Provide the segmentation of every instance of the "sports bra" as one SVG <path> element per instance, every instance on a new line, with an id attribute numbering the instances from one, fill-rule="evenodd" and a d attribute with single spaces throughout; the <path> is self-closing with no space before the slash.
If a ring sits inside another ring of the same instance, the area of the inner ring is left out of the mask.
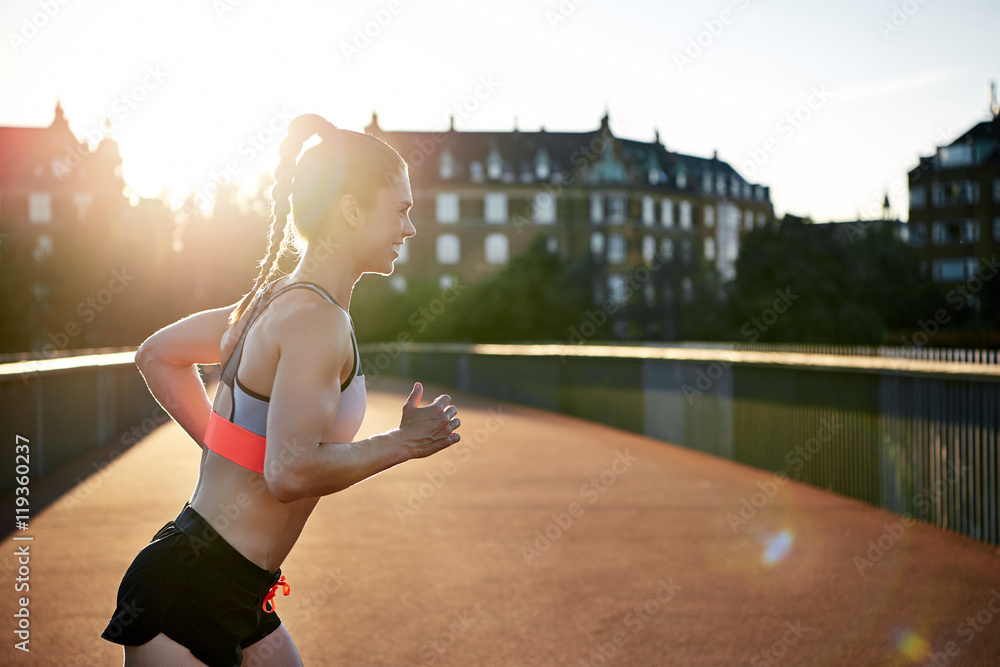
<path id="1" fill-rule="evenodd" d="M 251 311 L 246 325 L 232 352 L 222 367 L 222 372 L 204 442 L 208 448 L 240 466 L 263 474 L 266 445 L 266 428 L 269 398 L 250 390 L 239 380 L 238 371 L 247 335 L 263 311 L 279 296 L 294 289 L 308 289 L 341 308 L 340 304 L 320 285 L 308 282 L 298 282 L 287 285 L 269 296 L 276 280 L 264 288 Z M 352 442 L 363 420 L 366 408 L 365 382 L 352 319 L 351 336 L 354 359 L 351 375 L 341 386 L 341 393 L 334 421 L 321 441 L 328 442 Z"/>

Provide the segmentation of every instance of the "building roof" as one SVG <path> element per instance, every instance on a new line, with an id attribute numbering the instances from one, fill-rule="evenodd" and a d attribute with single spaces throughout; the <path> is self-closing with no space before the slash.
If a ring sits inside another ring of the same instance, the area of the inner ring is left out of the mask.
<path id="1" fill-rule="evenodd" d="M 505 177 L 501 180 L 512 183 L 536 181 L 535 172 L 536 160 L 548 160 L 553 182 L 564 182 L 580 179 L 583 183 L 677 190 L 677 175 L 684 173 L 686 180 L 685 190 L 700 192 L 703 172 L 709 171 L 715 176 L 724 176 L 728 185 L 735 176 L 741 188 L 745 181 L 732 166 L 716 157 L 702 158 L 669 151 L 659 140 L 659 132 L 653 142 L 645 142 L 617 137 L 611 132 L 606 114 L 597 130 L 583 132 L 519 131 L 458 131 L 453 128 L 440 132 L 414 131 L 387 131 L 378 126 L 377 114 L 373 114 L 372 122 L 365 128 L 366 132 L 383 139 L 398 150 L 411 167 L 411 178 L 418 183 L 440 182 L 439 161 L 446 153 L 453 159 L 454 176 L 450 181 L 469 179 L 473 163 L 479 163 L 485 171 L 491 158 L 499 160 Z"/>

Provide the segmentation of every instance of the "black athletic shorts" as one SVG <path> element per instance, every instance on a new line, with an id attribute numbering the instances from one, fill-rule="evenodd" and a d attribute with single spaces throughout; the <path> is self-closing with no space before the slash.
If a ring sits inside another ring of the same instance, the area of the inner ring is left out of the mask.
<path id="1" fill-rule="evenodd" d="M 242 650 L 274 631 L 281 622 L 276 613 L 262 609 L 264 599 L 280 578 L 281 572 L 271 573 L 246 558 L 220 536 L 187 502 L 178 517 L 164 525 L 136 557 L 126 572 L 118 590 L 117 609 L 101 637 L 114 643 L 131 646 L 143 644 L 162 632 L 171 639 L 185 646 L 201 661 L 212 667 L 235 667 L 242 664 Z"/>

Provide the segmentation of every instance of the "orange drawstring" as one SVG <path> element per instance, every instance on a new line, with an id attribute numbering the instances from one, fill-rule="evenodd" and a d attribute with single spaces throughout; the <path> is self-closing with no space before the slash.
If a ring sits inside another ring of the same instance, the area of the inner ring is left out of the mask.
<path id="1" fill-rule="evenodd" d="M 285 576 L 283 573 L 278 581 L 278 582 L 273 585 L 270 591 L 264 599 L 262 607 L 265 612 L 272 613 L 274 612 L 274 600 L 278 588 L 281 587 L 283 595 L 288 596 L 290 592 L 290 585 L 285 580 Z"/>

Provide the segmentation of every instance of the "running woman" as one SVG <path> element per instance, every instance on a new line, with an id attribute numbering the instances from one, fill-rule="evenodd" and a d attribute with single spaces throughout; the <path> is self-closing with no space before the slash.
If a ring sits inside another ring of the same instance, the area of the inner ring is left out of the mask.
<path id="1" fill-rule="evenodd" d="M 124 646 L 125 667 L 204 665 L 302 665 L 295 644 L 275 611 L 275 597 L 289 594 L 290 583 L 279 570 L 318 500 L 409 459 L 429 456 L 459 441 L 457 410 L 446 393 L 420 408 L 423 387 L 418 381 L 403 404 L 399 428 L 355 442 L 366 408 L 365 382 L 349 307 L 353 287 L 363 273 L 391 274 L 402 244 L 417 232 L 409 219 L 412 197 L 406 163 L 391 146 L 372 136 L 336 128 L 320 116 L 310 114 L 294 118 L 279 149 L 267 250 L 254 286 L 238 304 L 191 315 L 155 333 L 139 347 L 135 360 L 153 396 L 202 449 L 200 471 L 193 494 L 178 516 L 158 531 L 129 567 L 118 590 L 118 607 L 101 637 Z M 222 363 L 221 378 L 213 404 L 209 400 L 196 365 Z M 279 277 L 279 258 L 295 249 L 301 258 L 290 275 Z M 316 134 L 321 140 L 302 154 L 303 144 Z M 240 511 L 234 519 L 220 510 L 235 505 Z M 274 229 L 281 228 L 281 241 L 274 244 Z"/>

